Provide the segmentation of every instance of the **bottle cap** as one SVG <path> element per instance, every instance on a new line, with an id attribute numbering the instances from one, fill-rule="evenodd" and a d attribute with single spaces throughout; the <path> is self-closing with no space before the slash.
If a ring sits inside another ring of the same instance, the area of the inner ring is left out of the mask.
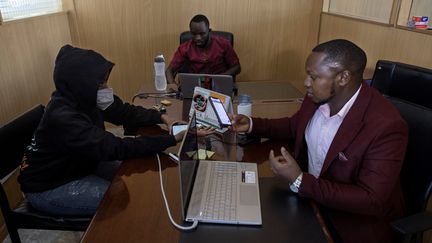
<path id="1" fill-rule="evenodd" d="M 154 60 L 156 62 L 164 62 L 165 60 L 164 61 L 164 56 L 163 55 L 159 55 L 155 57 Z"/>
<path id="2" fill-rule="evenodd" d="M 252 103 L 252 99 L 250 95 L 246 94 L 240 94 L 239 96 L 238 94 L 237 101 L 238 99 L 238 104 L 248 104 Z"/>

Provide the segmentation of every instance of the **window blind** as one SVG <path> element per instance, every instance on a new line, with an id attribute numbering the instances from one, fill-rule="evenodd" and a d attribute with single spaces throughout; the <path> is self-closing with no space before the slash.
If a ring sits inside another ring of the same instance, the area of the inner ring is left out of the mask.
<path id="1" fill-rule="evenodd" d="M 57 12 L 62 10 L 62 0 L 0 0 L 0 9 L 3 21 L 5 21 L 29 17 L 46 14 L 48 13 Z"/>

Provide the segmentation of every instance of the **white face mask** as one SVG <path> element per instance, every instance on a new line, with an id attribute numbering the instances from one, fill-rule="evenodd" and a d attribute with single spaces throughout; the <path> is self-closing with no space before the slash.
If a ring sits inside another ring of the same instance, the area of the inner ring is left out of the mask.
<path id="1" fill-rule="evenodd" d="M 104 110 L 110 106 L 114 101 L 113 91 L 112 88 L 106 88 L 102 89 L 99 89 L 97 93 L 97 107 L 102 110 Z"/>

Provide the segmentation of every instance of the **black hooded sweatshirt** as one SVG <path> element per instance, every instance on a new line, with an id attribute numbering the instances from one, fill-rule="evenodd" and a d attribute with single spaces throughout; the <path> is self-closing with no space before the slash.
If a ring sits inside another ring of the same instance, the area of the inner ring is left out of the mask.
<path id="1" fill-rule="evenodd" d="M 173 135 L 148 136 L 133 138 L 119 138 L 104 130 L 104 121 L 110 122 L 117 125 L 143 126 L 153 124 L 162 123 L 160 113 L 154 110 L 131 105 L 123 102 L 116 96 L 113 104 L 103 111 L 96 107 L 97 90 L 100 84 L 104 82 L 114 64 L 92 50 L 86 50 L 65 45 L 60 50 L 55 61 L 54 80 L 56 89 L 53 93 L 40 123 L 29 146 L 27 147 L 21 167 L 21 172 L 18 179 L 22 192 L 40 192 L 52 189 L 95 172 L 98 164 L 103 161 L 121 160 L 154 154 L 176 144 L 176 140 Z"/>

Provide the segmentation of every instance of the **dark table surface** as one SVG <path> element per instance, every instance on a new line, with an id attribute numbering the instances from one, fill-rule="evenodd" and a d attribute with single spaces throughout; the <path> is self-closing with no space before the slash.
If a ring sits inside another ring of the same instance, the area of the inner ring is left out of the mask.
<path id="1" fill-rule="evenodd" d="M 251 226 L 200 224 L 196 230 L 186 233 L 178 231 L 169 221 L 161 193 L 157 161 L 156 156 L 148 156 L 143 158 L 124 161 L 115 177 L 91 223 L 83 237 L 82 242 L 219 242 L 326 242 L 326 228 L 314 203 L 306 199 L 301 199 L 288 190 L 287 184 L 274 179 L 267 160 L 270 149 L 279 150 L 282 145 L 286 145 L 284 141 L 274 141 L 268 140 L 242 146 L 236 144 L 236 136 L 232 134 L 216 135 L 209 139 L 212 143 L 210 149 L 217 152 L 212 159 L 251 162 L 257 163 L 258 167 L 263 226 Z M 165 190 L 173 217 L 177 223 L 181 221 L 181 212 L 179 186 L 179 173 L 175 163 L 167 156 L 162 154 L 161 159 Z M 173 100 L 172 106 L 168 107 L 168 114 L 173 117 L 181 117 L 187 110 L 184 106 L 182 101 Z M 159 126 L 149 126 L 140 131 L 146 135 L 168 133 Z M 136 104 L 148 107 L 156 102 L 152 99 L 137 100 Z M 271 105 L 282 105 L 275 103 L 269 103 L 264 107 L 258 106 L 258 113 L 261 108 L 268 110 Z"/>
<path id="2" fill-rule="evenodd" d="M 208 224 L 199 224 L 197 229 L 193 231 L 181 233 L 180 242 L 185 243 L 193 243 L 204 242 L 208 243 L 217 242 L 249 242 L 247 243 L 260 242 L 284 243 L 291 242 L 299 243 L 306 242 L 327 242 L 326 238 L 312 208 L 309 200 L 301 199 L 287 189 L 284 183 L 274 178 L 260 178 L 259 181 L 261 204 L 263 225 L 259 226 L 226 225 Z"/>

